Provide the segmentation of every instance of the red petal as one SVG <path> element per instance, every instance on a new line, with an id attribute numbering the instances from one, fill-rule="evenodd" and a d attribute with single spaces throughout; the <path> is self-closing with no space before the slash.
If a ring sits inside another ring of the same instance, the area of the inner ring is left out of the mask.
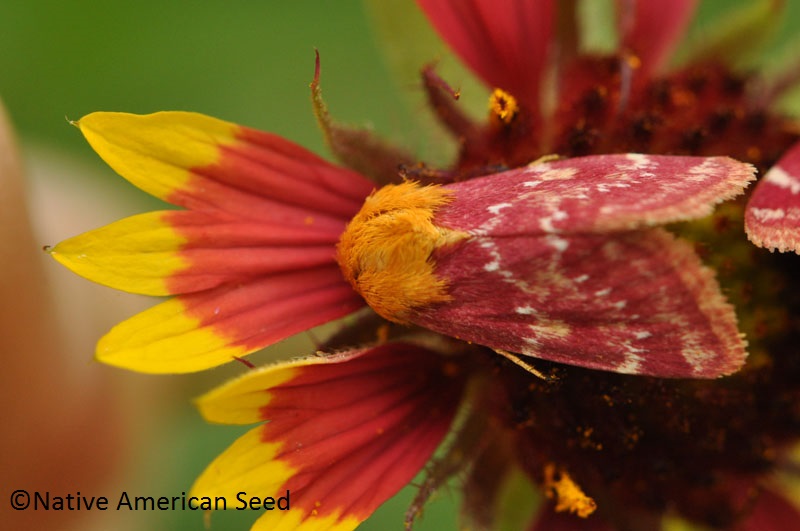
<path id="1" fill-rule="evenodd" d="M 326 228 L 338 228 L 358 211 L 364 199 L 375 186 L 368 180 L 349 170 L 334 166 L 305 149 L 275 135 L 243 127 L 237 133 L 238 142 L 232 145 L 221 145 L 218 163 L 189 169 L 190 181 L 168 197 L 169 202 L 190 209 L 225 213 L 254 221 L 299 226 L 313 225 Z"/>
<path id="2" fill-rule="evenodd" d="M 227 282 L 241 284 L 251 278 L 307 269 L 334 263 L 335 245 L 344 227 L 344 222 L 339 228 L 329 227 L 316 227 L 312 224 L 304 227 L 249 221 L 231 217 L 222 217 L 194 211 L 174 211 L 166 214 L 164 219 L 185 241 L 177 254 L 187 265 L 174 273 L 166 280 L 170 293 L 188 293 L 212 288 Z"/>
<path id="3" fill-rule="evenodd" d="M 759 497 L 753 509 L 745 521 L 735 527 L 736 531 L 783 531 L 797 528 L 800 521 L 800 510 L 786 498 L 766 489 Z"/>
<path id="4" fill-rule="evenodd" d="M 662 68 L 673 52 L 677 44 L 684 35 L 693 15 L 697 2 L 696 0 L 618 0 L 618 22 L 623 48 L 635 54 L 641 61 L 641 72 L 647 75 Z"/>
<path id="5" fill-rule="evenodd" d="M 463 60 L 490 86 L 504 89 L 526 104 L 531 112 L 538 113 L 540 101 L 541 81 L 547 62 L 553 31 L 555 13 L 553 0 L 417 0 L 437 30 Z"/>
<path id="6" fill-rule="evenodd" d="M 798 143 L 759 181 L 747 206 L 745 217 L 745 229 L 749 237 L 756 245 L 783 252 L 790 251 L 800 253 L 800 143 Z"/>
<path id="7" fill-rule="evenodd" d="M 212 290 L 180 296 L 175 298 L 185 305 L 187 316 L 199 319 L 198 327 L 210 327 L 216 334 L 228 338 L 229 345 L 241 345 L 252 351 L 272 344 L 294 334 L 347 315 L 363 306 L 363 301 L 344 280 L 338 267 L 332 265 L 252 279 L 239 285 L 225 285 Z"/>

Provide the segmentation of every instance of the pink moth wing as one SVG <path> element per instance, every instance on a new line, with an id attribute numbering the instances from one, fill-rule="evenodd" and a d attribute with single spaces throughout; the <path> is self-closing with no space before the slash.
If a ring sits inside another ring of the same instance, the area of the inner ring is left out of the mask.
<path id="1" fill-rule="evenodd" d="M 782 252 L 793 251 L 800 254 L 800 143 L 796 143 L 778 163 L 770 169 L 757 185 L 748 203 L 745 215 L 745 228 L 751 241 L 759 246 Z"/>
<path id="2" fill-rule="evenodd" d="M 753 167 L 727 158 L 673 157 L 629 154 L 592 156 L 538 164 L 446 186 L 453 193 L 451 201 L 436 211 L 434 224 L 470 234 L 467 240 L 437 249 L 432 256 L 437 276 L 448 282 L 451 301 L 417 308 L 410 321 L 435 331 L 495 349 L 594 369 L 669 377 L 709 378 L 732 373 L 743 365 L 746 353 L 733 308 L 725 301 L 713 272 L 702 264 L 691 245 L 654 226 L 709 215 L 715 204 L 739 194 L 753 178 Z"/>

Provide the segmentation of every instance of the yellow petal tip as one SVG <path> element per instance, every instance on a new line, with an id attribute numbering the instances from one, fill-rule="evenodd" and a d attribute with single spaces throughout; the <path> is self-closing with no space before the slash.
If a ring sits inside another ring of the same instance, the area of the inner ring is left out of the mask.
<path id="1" fill-rule="evenodd" d="M 240 345 L 232 344 L 230 340 L 216 331 L 212 325 L 205 325 L 198 319 L 186 314 L 186 308 L 180 299 L 174 298 L 161 303 L 117 325 L 98 341 L 94 359 L 106 364 L 143 373 L 160 374 L 174 374 L 195 372 L 211 368 L 233 361 L 235 357 L 244 356 L 253 350 Z"/>

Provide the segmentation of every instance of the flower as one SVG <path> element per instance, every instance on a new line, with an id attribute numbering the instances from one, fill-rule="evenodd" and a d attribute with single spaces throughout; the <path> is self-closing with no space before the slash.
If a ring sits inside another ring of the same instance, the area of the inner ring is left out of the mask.
<path id="1" fill-rule="evenodd" d="M 333 165 L 284 139 L 197 114 L 169 112 L 143 116 L 98 112 L 75 122 L 92 146 L 118 173 L 146 191 L 187 210 L 166 210 L 134 216 L 60 243 L 49 251 L 53 257 L 83 276 L 118 289 L 150 295 L 177 295 L 117 326 L 98 343 L 97 358 L 103 362 L 135 370 L 158 373 L 196 371 L 219 365 L 309 328 L 351 313 L 364 305 L 342 277 L 334 258 L 334 247 L 349 218 L 355 214 L 374 185 L 356 173 Z"/>
<path id="2" fill-rule="evenodd" d="M 420 2 L 444 37 L 492 88 L 489 121 L 477 124 L 458 108 L 446 83 L 427 67 L 422 75 L 433 109 L 462 144 L 458 161 L 443 170 L 415 164 L 378 191 L 363 175 L 328 163 L 278 137 L 191 113 L 161 113 L 145 116 L 98 112 L 76 122 L 94 148 L 115 170 L 142 188 L 187 210 L 138 215 L 64 242 L 51 250 L 54 257 L 84 276 L 121 289 L 176 297 L 116 327 L 97 346 L 100 360 L 148 372 L 186 372 L 230 361 L 308 327 L 346 315 L 366 304 L 373 309 L 320 347 L 323 355 L 257 369 L 199 399 L 198 406 L 209 421 L 246 424 L 267 421 L 243 436 L 209 466 L 191 490 L 202 507 L 235 506 L 242 491 L 284 498 L 294 509 L 259 518 L 256 529 L 353 529 L 430 461 L 426 477 L 407 519 L 410 525 L 428 495 L 456 473 L 464 478 L 467 517 L 483 528 L 494 528 L 501 482 L 512 470 L 521 470 L 553 496 L 556 510 L 591 518 L 588 525 L 652 529 L 667 511 L 707 525 L 726 526 L 764 517 L 763 506 L 791 507 L 762 488 L 800 427 L 792 340 L 797 334 L 797 294 L 778 302 L 775 287 L 794 282 L 788 262 L 744 247 L 735 226 L 742 202 L 713 207 L 740 194 L 752 177 L 751 168 L 727 155 L 767 168 L 798 138 L 767 108 L 752 109 L 742 82 L 725 65 L 705 60 L 668 74 L 658 73 L 691 13 L 693 2 L 632 2 L 621 9 L 622 48 L 609 58 L 578 54 L 569 24 L 560 32 L 554 2 L 476 2 Z M 316 111 L 335 153 L 378 182 L 391 181 L 386 168 L 407 159 L 377 142 L 356 143 L 365 136 L 332 124 L 318 94 L 318 72 L 313 86 Z M 762 180 L 750 212 L 761 224 L 790 216 L 792 205 L 777 204 L 773 188 L 793 190 L 793 182 L 774 172 Z M 748 333 L 752 361 L 745 370 L 723 381 L 666 379 L 672 377 L 710 378 L 738 371 L 746 357 L 740 327 Z M 792 249 L 792 233 L 760 226 L 766 245 Z M 773 171 L 795 174 L 791 152 Z M 550 103 L 547 83 L 554 78 L 561 98 Z M 679 222 L 674 230 L 695 243 L 676 237 L 659 226 Z M 437 459 L 430 458 L 449 432 L 450 442 Z M 740 325 L 719 284 L 742 313 Z M 535 527 L 553 517 L 545 510 Z"/>

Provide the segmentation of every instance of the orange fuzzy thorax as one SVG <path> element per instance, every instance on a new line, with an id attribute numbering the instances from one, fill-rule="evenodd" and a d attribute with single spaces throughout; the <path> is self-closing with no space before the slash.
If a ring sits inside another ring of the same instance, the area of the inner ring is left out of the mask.
<path id="1" fill-rule="evenodd" d="M 440 227 L 432 223 L 435 211 L 451 200 L 451 192 L 438 186 L 423 186 L 414 182 L 405 182 L 398 185 L 388 185 L 372 193 L 366 200 L 361 210 L 349 223 L 337 246 L 337 259 L 345 277 L 353 287 L 379 315 L 396 322 L 405 323 L 412 309 L 435 303 L 451 300 L 446 280 L 436 276 L 431 255 L 439 247 L 468 238 L 468 234 Z"/>

